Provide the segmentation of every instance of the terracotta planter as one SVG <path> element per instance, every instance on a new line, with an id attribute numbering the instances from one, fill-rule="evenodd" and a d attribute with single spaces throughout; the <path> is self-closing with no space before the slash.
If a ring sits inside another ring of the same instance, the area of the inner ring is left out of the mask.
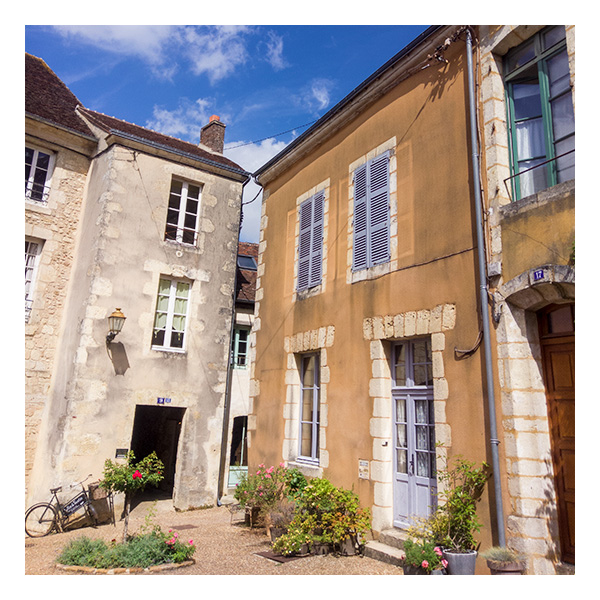
<path id="1" fill-rule="evenodd" d="M 491 560 L 487 560 L 487 564 L 489 568 L 492 575 L 523 575 L 526 569 L 526 565 L 524 561 L 520 561 L 508 563 L 503 563 Z"/>
<path id="2" fill-rule="evenodd" d="M 473 550 L 461 552 L 443 549 L 443 553 L 444 559 L 448 561 L 447 571 L 449 575 L 474 575 L 477 555 L 477 551 Z"/>

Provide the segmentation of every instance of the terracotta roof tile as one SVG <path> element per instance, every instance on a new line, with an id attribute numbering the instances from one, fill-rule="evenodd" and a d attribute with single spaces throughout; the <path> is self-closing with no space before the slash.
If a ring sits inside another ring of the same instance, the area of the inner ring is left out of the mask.
<path id="1" fill-rule="evenodd" d="M 169 136 L 142 127 L 86 108 L 80 107 L 80 112 L 96 125 L 107 132 L 115 131 L 133 136 L 151 144 L 156 144 L 197 157 L 201 159 L 217 163 L 229 168 L 242 172 L 245 172 L 239 165 L 219 154 L 214 154 L 205 150 L 194 144 Z"/>
<path id="2" fill-rule="evenodd" d="M 25 108 L 26 112 L 88 136 L 93 134 L 82 119 L 76 114 L 75 109 L 80 103 L 77 98 L 48 66 L 42 59 L 26 53 L 25 58 Z"/>
<path id="3" fill-rule="evenodd" d="M 237 268 L 237 290 L 236 299 L 240 302 L 249 302 L 253 303 L 255 299 L 257 272 L 256 270 L 252 270 Z M 256 261 L 258 257 L 258 244 L 254 243 L 240 242 L 238 246 L 238 255 L 247 256 L 252 256 Z"/>

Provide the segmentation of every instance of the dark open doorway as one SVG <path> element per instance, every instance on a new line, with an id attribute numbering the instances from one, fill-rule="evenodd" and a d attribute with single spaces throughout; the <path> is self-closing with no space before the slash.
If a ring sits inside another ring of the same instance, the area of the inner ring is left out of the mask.
<path id="1" fill-rule="evenodd" d="M 177 458 L 177 449 L 185 408 L 158 406 L 137 405 L 135 415 L 131 443 L 131 449 L 138 461 L 154 451 L 165 466 L 165 476 L 158 489 L 165 495 L 172 497 L 173 491 Z M 151 494 L 157 491 L 153 488 L 148 488 L 147 493 Z"/>

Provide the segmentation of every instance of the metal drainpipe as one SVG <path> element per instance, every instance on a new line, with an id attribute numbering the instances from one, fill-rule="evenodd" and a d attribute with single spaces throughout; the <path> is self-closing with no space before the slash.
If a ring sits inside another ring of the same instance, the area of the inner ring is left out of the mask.
<path id="1" fill-rule="evenodd" d="M 472 38 L 471 29 L 467 26 L 466 35 L 469 104 L 472 157 L 474 198 L 475 202 L 479 275 L 479 286 L 482 321 L 487 393 L 489 420 L 489 437 L 491 446 L 493 475 L 498 535 L 498 542 L 499 546 L 506 546 L 499 461 L 496 417 L 490 334 L 489 317 L 487 312 L 488 302 L 488 291 L 484 242 L 481 195 L 475 95 L 472 52 Z"/>
<path id="2" fill-rule="evenodd" d="M 235 329 L 236 305 L 237 275 L 237 260 L 243 214 L 243 191 L 245 187 L 251 180 L 250 174 L 242 185 L 242 193 L 240 199 L 240 225 L 238 230 L 235 259 L 234 278 L 234 287 L 232 297 L 232 310 L 228 354 L 227 373 L 222 431 L 221 452 L 218 480 L 217 498 L 216 500 L 217 506 L 221 506 L 221 499 L 223 495 L 225 468 L 225 463 L 227 458 L 228 450 L 227 444 L 228 440 L 230 408 L 231 404 L 231 386 L 233 362 L 233 352 L 231 346 L 231 342 L 233 338 Z"/>

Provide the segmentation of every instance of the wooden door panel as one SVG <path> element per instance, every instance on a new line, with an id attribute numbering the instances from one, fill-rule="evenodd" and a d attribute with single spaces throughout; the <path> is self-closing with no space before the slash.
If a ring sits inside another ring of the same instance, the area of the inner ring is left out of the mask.
<path id="1" fill-rule="evenodd" d="M 575 558 L 575 352 L 574 335 L 555 335 L 541 336 L 542 359 L 550 425 L 552 452 L 558 508 L 558 520 L 562 559 L 574 563 Z"/>

